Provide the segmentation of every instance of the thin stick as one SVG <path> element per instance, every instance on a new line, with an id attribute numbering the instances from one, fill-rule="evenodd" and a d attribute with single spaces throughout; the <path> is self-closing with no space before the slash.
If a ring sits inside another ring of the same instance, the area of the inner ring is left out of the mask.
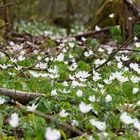
<path id="1" fill-rule="evenodd" d="M 118 52 L 124 47 L 127 46 L 127 45 L 133 38 L 137 33 L 138 31 L 134 33 L 125 41 L 125 42 L 112 53 L 110 55 L 106 61 L 102 64 L 95 68 L 95 70 L 97 70 L 105 65 L 114 58 L 114 57 L 117 53 Z M 91 71 L 90 70 L 90 72 L 91 72 Z"/>
<path id="2" fill-rule="evenodd" d="M 11 60 L 11 58 L 9 54 L 5 51 L 1 49 L 0 48 L 0 52 L 4 53 L 6 57 L 10 60 Z M 24 75 L 27 80 L 28 80 L 28 78 L 24 73 L 22 69 L 20 69 L 20 72 Z M 18 64 L 14 62 L 13 63 L 17 68 L 18 66 Z"/>

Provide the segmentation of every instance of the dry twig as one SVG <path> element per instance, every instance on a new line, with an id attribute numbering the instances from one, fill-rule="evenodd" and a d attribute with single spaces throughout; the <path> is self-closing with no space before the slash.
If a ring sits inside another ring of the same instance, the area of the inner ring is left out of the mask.
<path id="1" fill-rule="evenodd" d="M 102 64 L 99 66 L 93 69 L 97 70 L 105 65 L 114 58 L 114 57 L 122 48 L 126 46 L 132 41 L 134 37 L 137 33 L 138 31 L 134 33 L 125 41 L 125 42 L 112 53 L 110 55 L 106 61 Z M 91 70 L 90 72 L 92 72 Z"/>

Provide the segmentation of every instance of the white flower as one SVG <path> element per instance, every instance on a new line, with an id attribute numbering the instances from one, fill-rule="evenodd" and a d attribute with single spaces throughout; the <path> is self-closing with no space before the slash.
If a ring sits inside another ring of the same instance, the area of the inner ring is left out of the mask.
<path id="1" fill-rule="evenodd" d="M 109 14 L 109 18 L 114 18 L 114 13 L 110 13 L 112 14 Z"/>
<path id="2" fill-rule="evenodd" d="M 78 126 L 78 121 L 74 120 L 72 120 L 71 125 L 74 126 Z"/>
<path id="3" fill-rule="evenodd" d="M 101 89 L 100 91 L 102 95 L 103 94 L 104 96 L 105 92 L 105 89 Z"/>
<path id="4" fill-rule="evenodd" d="M 100 88 L 103 88 L 105 86 L 101 84 L 98 84 L 99 89 Z"/>
<path id="5" fill-rule="evenodd" d="M 115 56 L 116 61 L 120 62 L 121 56 Z"/>
<path id="6" fill-rule="evenodd" d="M 93 81 L 97 81 L 101 79 L 100 75 L 102 74 L 100 74 L 93 69 L 93 78 L 92 76 Z"/>
<path id="7" fill-rule="evenodd" d="M 52 32 L 47 30 L 45 30 L 44 33 L 45 36 L 49 36 L 52 35 Z"/>
<path id="8" fill-rule="evenodd" d="M 68 67 L 70 71 L 72 71 L 76 70 L 76 69 L 78 66 L 76 62 L 73 62 L 71 66 L 69 67 Z"/>
<path id="9" fill-rule="evenodd" d="M 57 56 L 56 60 L 59 61 L 63 61 L 64 59 L 64 55 L 65 54 L 61 53 Z"/>
<path id="10" fill-rule="evenodd" d="M 31 106 L 27 106 L 27 111 L 32 112 L 34 112 L 36 109 L 38 105 L 34 105 L 36 104 L 34 102 Z"/>
<path id="11" fill-rule="evenodd" d="M 2 66 L 0 63 L 0 67 L 3 69 L 5 69 L 9 66 L 4 64 Z"/>
<path id="12" fill-rule="evenodd" d="M 56 66 L 55 65 L 53 69 L 51 68 L 48 69 L 48 70 L 50 74 L 47 75 L 52 79 L 58 78 L 59 77 L 58 72 L 58 67 Z"/>
<path id="13" fill-rule="evenodd" d="M 9 75 L 14 76 L 17 74 L 13 72 L 9 72 L 8 71 Z"/>
<path id="14" fill-rule="evenodd" d="M 63 109 L 62 109 L 59 114 L 61 117 L 66 117 L 70 114 L 67 112 Z"/>
<path id="15" fill-rule="evenodd" d="M 46 69 L 47 67 L 47 63 L 41 63 L 41 62 L 35 66 L 42 69 Z"/>
<path id="16" fill-rule="evenodd" d="M 119 80 L 118 78 L 119 81 L 123 83 L 128 81 L 128 78 L 123 76 L 121 76 Z"/>
<path id="17" fill-rule="evenodd" d="M 120 70 L 123 66 L 122 62 L 118 62 L 117 66 Z"/>
<path id="18" fill-rule="evenodd" d="M 64 81 L 63 84 L 64 86 L 68 86 L 68 82 L 66 81 Z"/>
<path id="19" fill-rule="evenodd" d="M 59 131 L 55 129 L 53 129 L 49 127 L 49 128 L 46 129 L 46 131 L 45 136 L 46 140 L 56 140 L 60 139 L 61 135 Z"/>
<path id="20" fill-rule="evenodd" d="M 111 102 L 112 100 L 112 99 L 111 95 L 108 94 L 105 98 L 105 102 Z"/>
<path id="21" fill-rule="evenodd" d="M 134 87 L 132 91 L 133 95 L 134 94 L 138 93 L 139 89 Z"/>
<path id="22" fill-rule="evenodd" d="M 123 123 L 128 124 L 133 123 L 133 119 L 126 113 L 128 112 L 125 112 L 121 114 L 120 119 Z"/>
<path id="23" fill-rule="evenodd" d="M 133 20 L 133 17 L 130 17 L 129 15 L 128 20 Z"/>
<path id="24" fill-rule="evenodd" d="M 118 72 L 118 71 L 114 73 L 112 73 L 112 79 L 120 79 L 122 76 L 122 72 Z"/>
<path id="25" fill-rule="evenodd" d="M 135 104 L 138 106 L 140 106 L 140 100 Z"/>
<path id="26" fill-rule="evenodd" d="M 135 35 L 134 38 L 133 38 L 135 42 L 139 40 Z"/>
<path id="27" fill-rule="evenodd" d="M 78 97 L 82 97 L 83 96 L 83 92 L 80 90 L 79 89 L 76 93 L 76 94 Z"/>
<path id="28" fill-rule="evenodd" d="M 88 57 L 94 54 L 92 50 L 90 50 L 85 52 L 84 51 L 84 56 L 87 57 Z"/>
<path id="29" fill-rule="evenodd" d="M 62 93 L 67 94 L 65 93 L 70 93 L 72 91 L 68 90 L 66 90 L 65 87 L 62 91 L 61 88 L 59 91 Z"/>
<path id="30" fill-rule="evenodd" d="M 79 108 L 82 113 L 88 113 L 92 108 L 91 104 L 86 104 L 83 102 L 82 101 L 79 105 Z"/>
<path id="31" fill-rule="evenodd" d="M 98 31 L 102 29 L 100 27 L 96 25 L 95 28 L 96 31 Z"/>
<path id="32" fill-rule="evenodd" d="M 116 72 L 111 74 L 113 75 L 110 77 L 112 80 L 116 79 L 123 83 L 128 81 L 128 77 L 126 77 L 122 76 L 122 72 Z"/>
<path id="33" fill-rule="evenodd" d="M 52 79 L 58 78 L 60 76 L 57 74 L 48 74 L 48 76 Z"/>
<path id="34" fill-rule="evenodd" d="M 96 59 L 95 61 L 95 65 L 98 66 L 102 64 L 107 60 L 104 59 Z"/>
<path id="35" fill-rule="evenodd" d="M 2 97 L 0 97 L 0 105 L 4 103 L 6 100 Z"/>
<path id="36" fill-rule="evenodd" d="M 40 56 L 38 56 L 37 59 L 40 60 L 43 58 Z"/>
<path id="37" fill-rule="evenodd" d="M 82 83 L 78 82 L 74 80 L 72 82 L 72 86 L 75 87 L 79 86 L 80 87 L 86 87 L 86 85 Z"/>
<path id="38" fill-rule="evenodd" d="M 92 77 L 93 81 L 97 81 L 101 79 L 102 78 L 98 75 L 95 75 Z"/>
<path id="39" fill-rule="evenodd" d="M 69 47 L 72 48 L 75 46 L 75 43 L 69 42 Z"/>
<path id="40" fill-rule="evenodd" d="M 63 48 L 62 51 L 63 53 L 67 52 L 67 48 Z"/>
<path id="41" fill-rule="evenodd" d="M 130 59 L 126 56 L 122 55 L 121 58 L 123 61 L 126 61 Z"/>
<path id="42" fill-rule="evenodd" d="M 13 113 L 12 115 L 11 113 L 11 116 L 9 120 L 9 125 L 10 123 L 11 127 L 15 128 L 18 127 L 19 123 L 19 118 L 17 113 Z"/>
<path id="43" fill-rule="evenodd" d="M 140 48 L 140 42 L 136 42 L 135 44 L 136 48 Z"/>
<path id="44" fill-rule="evenodd" d="M 34 54 L 38 54 L 38 50 L 34 50 L 33 52 Z"/>
<path id="45" fill-rule="evenodd" d="M 128 67 L 124 67 L 124 71 L 129 71 L 129 68 Z"/>
<path id="46" fill-rule="evenodd" d="M 135 77 L 133 76 L 130 78 L 133 83 L 137 83 L 140 79 L 139 77 Z"/>
<path id="47" fill-rule="evenodd" d="M 29 71 L 29 72 L 32 76 L 37 78 L 40 77 L 40 74 L 34 71 Z"/>
<path id="48" fill-rule="evenodd" d="M 138 119 L 134 118 L 136 119 L 133 119 L 134 127 L 140 131 L 140 121 L 139 123 Z"/>
<path id="49" fill-rule="evenodd" d="M 106 45 L 104 45 L 105 49 L 107 50 L 107 54 L 111 54 L 113 50 L 113 47 Z"/>
<path id="50" fill-rule="evenodd" d="M 87 140 L 96 140 L 92 137 L 94 136 L 89 136 L 88 135 Z"/>
<path id="51" fill-rule="evenodd" d="M 111 84 L 113 82 L 109 79 L 105 79 L 103 80 L 105 84 Z"/>
<path id="52" fill-rule="evenodd" d="M 68 61 L 64 61 L 64 64 L 67 65 L 68 63 Z"/>
<path id="53" fill-rule="evenodd" d="M 21 61 L 25 60 L 25 56 L 24 58 L 23 55 L 20 55 L 18 58 L 19 61 Z"/>
<path id="54" fill-rule="evenodd" d="M 93 120 L 95 119 L 91 119 L 90 122 L 91 124 L 101 131 L 105 131 L 106 127 L 106 123 L 105 122 L 97 121 Z"/>
<path id="55" fill-rule="evenodd" d="M 85 39 L 87 38 L 83 37 L 80 39 L 84 42 L 87 40 Z"/>
<path id="56" fill-rule="evenodd" d="M 49 74 L 45 73 L 40 73 L 40 76 L 43 77 L 48 77 Z"/>
<path id="57" fill-rule="evenodd" d="M 130 63 L 129 67 L 135 71 L 139 73 L 140 73 L 140 71 L 139 67 L 137 63 Z"/>
<path id="58" fill-rule="evenodd" d="M 14 46 L 16 44 L 12 41 L 10 41 L 9 44 L 10 46 Z"/>
<path id="59" fill-rule="evenodd" d="M 22 55 L 24 55 L 26 53 L 25 50 L 23 50 L 19 53 Z M 22 46 L 21 48 L 23 48 Z M 30 44 L 31 44 L 31 43 L 30 42 Z"/>
<path id="60" fill-rule="evenodd" d="M 96 98 L 95 99 L 95 95 L 91 95 L 93 96 L 89 96 L 88 100 L 91 102 L 95 102 Z"/>
<path id="61" fill-rule="evenodd" d="M 104 49 L 100 48 L 99 47 L 98 52 L 104 52 Z"/>
<path id="62" fill-rule="evenodd" d="M 16 59 L 12 58 L 9 59 L 14 63 L 18 62 L 17 61 Z"/>
<path id="63" fill-rule="evenodd" d="M 57 94 L 57 93 L 56 89 L 55 89 L 51 91 L 51 96 L 56 96 Z"/>
<path id="64" fill-rule="evenodd" d="M 19 71 L 22 69 L 22 68 L 23 67 L 18 65 L 18 66 L 14 68 Z"/>
<path id="65" fill-rule="evenodd" d="M 73 57 L 73 55 L 71 54 L 69 54 L 69 58 L 72 59 Z"/>
<path id="66" fill-rule="evenodd" d="M 88 72 L 84 71 L 79 71 L 79 72 L 75 74 L 76 79 L 77 78 L 81 78 L 85 79 L 89 77 L 90 74 Z"/>

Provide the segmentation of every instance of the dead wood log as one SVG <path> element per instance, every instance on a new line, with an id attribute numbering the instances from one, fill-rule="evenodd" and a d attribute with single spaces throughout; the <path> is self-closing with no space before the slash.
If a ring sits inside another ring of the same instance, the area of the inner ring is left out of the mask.
<path id="1" fill-rule="evenodd" d="M 79 40 L 83 37 L 87 38 L 88 37 L 93 37 L 97 35 L 98 34 L 106 32 L 105 33 L 107 32 L 108 33 L 111 28 L 112 27 L 106 27 L 97 31 L 96 30 L 87 32 L 85 33 L 83 33 L 73 36 L 75 38 L 78 40 Z"/>
<path id="2" fill-rule="evenodd" d="M 23 104 L 26 104 L 35 99 L 39 97 L 42 97 L 46 95 L 39 93 L 26 92 L 15 90 L 8 89 L 4 88 L 0 88 L 0 95 L 8 96 L 10 98 Z"/>

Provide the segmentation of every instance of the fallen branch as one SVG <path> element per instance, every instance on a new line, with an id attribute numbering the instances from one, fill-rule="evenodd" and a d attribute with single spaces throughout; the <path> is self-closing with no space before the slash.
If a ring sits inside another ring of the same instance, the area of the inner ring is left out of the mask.
<path id="1" fill-rule="evenodd" d="M 135 17 L 140 20 L 140 11 L 134 3 L 134 2 L 131 1 L 133 0 L 123 0 L 124 2 L 124 4 L 125 2 L 128 7 L 128 9 L 130 9 Z"/>
<path id="2" fill-rule="evenodd" d="M 43 94 L 39 93 L 25 92 L 16 90 L 12 90 L 4 88 L 0 88 L 0 94 L 6 96 L 10 97 L 10 98 L 23 104 L 27 104 L 28 103 L 32 100 L 37 99 L 35 98 L 46 96 Z"/>
<path id="3" fill-rule="evenodd" d="M 87 37 L 85 38 L 89 37 L 93 37 L 98 34 L 105 32 L 109 32 L 109 31 L 111 27 L 106 27 L 97 31 L 95 30 L 96 31 L 92 31 L 84 33 L 83 33 L 73 36 L 75 38 L 79 40 L 80 39 L 83 37 Z"/>
<path id="4" fill-rule="evenodd" d="M 44 118 L 45 119 L 55 123 L 59 126 L 63 126 L 62 127 L 67 129 L 68 130 L 73 132 L 81 136 L 82 134 L 83 137 L 87 137 L 88 139 L 88 135 L 87 132 L 85 136 L 85 132 L 84 132 L 77 128 L 72 126 L 69 124 L 65 122 L 61 122 L 52 115 L 49 115 L 39 111 L 36 110 L 30 113 L 34 113 L 34 114 Z M 21 104 L 17 102 L 14 103 L 18 106 L 18 107 L 27 111 L 27 110 L 26 106 L 24 106 Z"/>

